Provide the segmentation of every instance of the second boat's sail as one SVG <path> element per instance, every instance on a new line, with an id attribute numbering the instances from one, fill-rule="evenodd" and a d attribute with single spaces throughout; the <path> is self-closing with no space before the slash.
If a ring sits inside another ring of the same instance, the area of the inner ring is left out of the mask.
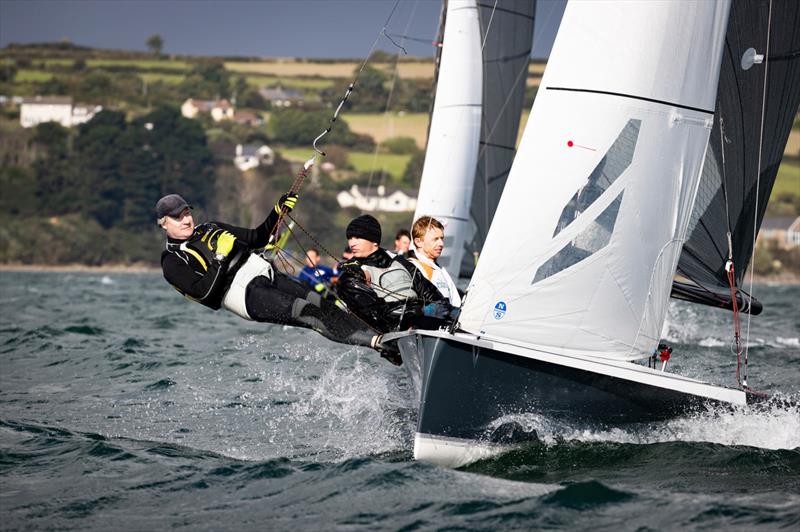
<path id="1" fill-rule="evenodd" d="M 800 102 L 800 3 L 796 0 L 737 0 L 732 6 L 721 70 L 715 123 L 711 136 L 697 200 L 678 268 L 679 273 L 699 287 L 676 284 L 676 297 L 723 307 L 729 306 L 731 292 L 725 267 L 730 255 L 734 268 L 734 284 L 740 288 L 753 250 L 753 239 L 762 221 L 790 130 Z"/>
<path id="2" fill-rule="evenodd" d="M 464 247 L 451 242 L 462 242 L 468 226 L 469 202 L 472 195 L 473 179 L 478 156 L 481 108 L 482 73 L 478 11 L 475 0 L 450 0 L 447 5 L 446 22 L 438 75 L 438 81 L 415 216 L 432 215 L 447 225 L 446 253 L 438 260 L 443 267 L 460 263 Z"/>

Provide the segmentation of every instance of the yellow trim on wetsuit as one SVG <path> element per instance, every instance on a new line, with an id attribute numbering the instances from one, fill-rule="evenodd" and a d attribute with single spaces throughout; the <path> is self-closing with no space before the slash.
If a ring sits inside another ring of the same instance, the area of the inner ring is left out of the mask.
<path id="1" fill-rule="evenodd" d="M 192 249 L 185 245 L 184 250 L 185 251 L 189 253 L 196 258 L 206 272 L 207 270 L 208 272 L 208 267 L 205 261 L 200 254 L 196 251 Z"/>

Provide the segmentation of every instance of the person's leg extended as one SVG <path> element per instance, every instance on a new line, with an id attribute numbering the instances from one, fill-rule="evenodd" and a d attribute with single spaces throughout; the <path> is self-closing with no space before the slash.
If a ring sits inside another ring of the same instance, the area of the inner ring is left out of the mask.
<path id="1" fill-rule="evenodd" d="M 371 347 L 376 347 L 376 334 L 356 318 L 339 309 L 335 304 L 323 298 L 298 281 L 276 272 L 273 283 L 264 277 L 255 279 L 247 286 L 246 303 L 248 312 L 255 320 L 311 328 L 335 342 Z"/>

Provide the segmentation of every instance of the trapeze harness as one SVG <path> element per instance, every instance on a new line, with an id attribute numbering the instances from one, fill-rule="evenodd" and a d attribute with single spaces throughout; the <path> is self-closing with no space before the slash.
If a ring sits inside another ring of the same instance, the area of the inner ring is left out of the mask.
<path id="1" fill-rule="evenodd" d="M 247 320 L 254 321 L 247 311 L 245 301 L 246 288 L 253 279 L 260 276 L 266 277 L 271 283 L 274 279 L 274 270 L 271 263 L 257 254 L 249 252 L 245 245 L 237 240 L 226 264 L 221 266 L 217 274 L 227 276 L 234 275 L 222 298 L 221 306 Z M 208 266 L 214 258 L 215 240 L 224 230 L 212 223 L 207 223 L 202 226 L 205 231 L 198 231 L 188 240 L 176 246 L 168 245 L 166 250 L 176 255 L 189 265 L 188 259 L 185 254 L 192 255 L 205 271 L 196 273 L 203 274 L 208 271 Z M 200 300 L 192 297 L 176 287 L 174 288 L 187 298 L 217 310 L 220 306 L 210 301 Z"/>

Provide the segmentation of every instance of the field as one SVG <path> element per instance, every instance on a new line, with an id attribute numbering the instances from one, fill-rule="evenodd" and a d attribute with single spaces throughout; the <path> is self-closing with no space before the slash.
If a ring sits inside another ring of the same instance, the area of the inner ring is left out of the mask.
<path id="1" fill-rule="evenodd" d="M 784 160 L 781 164 L 772 192 L 772 197 L 775 197 L 779 194 L 785 192 L 790 193 L 796 196 L 800 196 L 800 162 L 793 162 Z"/>
<path id="2" fill-rule="evenodd" d="M 424 148 L 427 140 L 427 130 L 429 117 L 427 113 L 371 113 L 367 114 L 347 114 L 342 116 L 352 131 L 372 136 L 376 142 L 380 143 L 390 138 L 403 136 L 413 138 L 419 148 Z"/>
<path id="3" fill-rule="evenodd" d="M 410 155 L 380 154 L 376 156 L 374 152 L 367 153 L 363 152 L 348 152 L 348 161 L 358 172 L 362 173 L 384 171 L 396 179 L 401 178 L 411 157 Z M 302 162 L 307 160 L 313 152 L 309 149 L 303 148 L 283 148 L 278 150 L 282 156 L 291 161 Z"/>
<path id="4" fill-rule="evenodd" d="M 277 61 L 273 62 L 225 62 L 225 68 L 236 73 L 269 75 L 281 77 L 299 77 L 297 76 L 328 78 L 351 78 L 362 63 L 354 62 L 322 63 L 291 61 Z M 400 62 L 399 67 L 399 76 L 403 79 L 431 79 L 434 71 L 434 66 L 432 62 Z M 374 63 L 370 65 L 389 73 L 393 72 L 394 64 L 382 63 Z"/>

